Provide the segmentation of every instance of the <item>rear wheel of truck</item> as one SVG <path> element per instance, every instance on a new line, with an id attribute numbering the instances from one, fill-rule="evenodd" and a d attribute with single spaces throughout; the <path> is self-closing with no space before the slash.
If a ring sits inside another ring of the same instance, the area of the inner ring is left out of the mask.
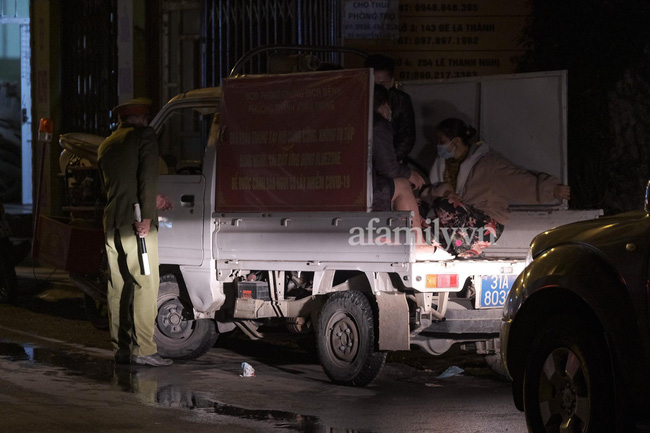
<path id="1" fill-rule="evenodd" d="M 174 277 L 170 275 L 161 276 L 157 304 L 158 312 L 154 337 L 160 355 L 167 358 L 184 359 L 194 359 L 204 354 L 215 345 L 218 335 L 215 322 L 211 319 L 194 320 L 190 300 L 181 299 L 179 285 Z"/>
<path id="2" fill-rule="evenodd" d="M 326 302 L 320 314 L 317 337 L 318 343 L 318 352 L 320 363 L 330 380 L 337 384 L 349 386 L 364 386 L 372 382 L 379 374 L 386 360 L 386 352 L 379 352 L 376 348 L 376 341 L 373 310 L 369 301 L 363 293 L 356 291 L 335 292 Z"/>

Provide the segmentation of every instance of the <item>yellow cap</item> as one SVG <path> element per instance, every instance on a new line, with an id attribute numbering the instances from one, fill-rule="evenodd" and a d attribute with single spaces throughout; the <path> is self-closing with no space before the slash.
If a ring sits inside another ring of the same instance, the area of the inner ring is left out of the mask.
<path id="1" fill-rule="evenodd" d="M 152 102 L 149 98 L 143 97 L 139 97 L 118 105 L 112 110 L 120 116 L 138 115 L 145 114 L 149 113 Z"/>

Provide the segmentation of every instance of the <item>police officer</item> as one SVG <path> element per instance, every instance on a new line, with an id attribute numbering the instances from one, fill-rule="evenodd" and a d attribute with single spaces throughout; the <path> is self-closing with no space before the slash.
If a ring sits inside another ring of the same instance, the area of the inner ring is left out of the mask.
<path id="1" fill-rule="evenodd" d="M 119 119 L 118 129 L 101 144 L 98 151 L 98 165 L 102 175 L 107 198 L 103 221 L 106 238 L 106 249 L 110 273 L 108 288 L 109 325 L 116 363 L 161 366 L 169 365 L 173 361 L 159 357 L 154 339 L 154 325 L 157 312 L 157 298 L 159 282 L 156 198 L 158 174 L 158 145 L 154 129 L 148 126 L 151 101 L 146 98 L 137 98 L 113 108 Z M 138 252 L 138 237 L 144 237 L 149 261 L 150 275 L 143 275 L 141 271 L 141 256 Z M 141 222 L 135 221 L 134 206 L 137 202 L 141 209 Z"/>

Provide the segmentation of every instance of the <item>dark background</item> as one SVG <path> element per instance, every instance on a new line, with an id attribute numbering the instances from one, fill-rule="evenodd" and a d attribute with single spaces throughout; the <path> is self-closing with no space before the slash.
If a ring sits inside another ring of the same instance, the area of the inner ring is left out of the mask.
<path id="1" fill-rule="evenodd" d="M 650 163 L 650 2 L 642 0 L 534 0 L 533 5 L 533 20 L 522 41 L 528 53 L 518 60 L 521 72 L 568 69 L 568 113 L 569 173 L 572 190 L 571 208 L 602 208 L 608 213 L 639 209 L 643 203 L 645 186 L 650 176 L 648 168 Z"/>

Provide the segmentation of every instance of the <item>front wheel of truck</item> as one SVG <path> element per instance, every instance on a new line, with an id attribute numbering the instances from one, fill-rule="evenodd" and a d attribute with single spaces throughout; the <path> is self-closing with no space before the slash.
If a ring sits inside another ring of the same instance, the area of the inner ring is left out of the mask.
<path id="1" fill-rule="evenodd" d="M 166 275 L 161 277 L 157 302 L 158 312 L 155 325 L 154 338 L 160 355 L 167 358 L 184 359 L 194 359 L 204 354 L 215 345 L 218 335 L 215 322 L 211 319 L 194 319 L 190 301 L 181 298 L 178 282 L 173 276 Z"/>
<path id="2" fill-rule="evenodd" d="M 386 352 L 376 351 L 376 340 L 373 309 L 368 299 L 363 293 L 356 291 L 335 292 L 326 302 L 320 314 L 318 330 L 318 351 L 320 363 L 330 380 L 337 384 L 349 386 L 364 386 L 372 382 L 379 374 L 386 360 Z"/>

